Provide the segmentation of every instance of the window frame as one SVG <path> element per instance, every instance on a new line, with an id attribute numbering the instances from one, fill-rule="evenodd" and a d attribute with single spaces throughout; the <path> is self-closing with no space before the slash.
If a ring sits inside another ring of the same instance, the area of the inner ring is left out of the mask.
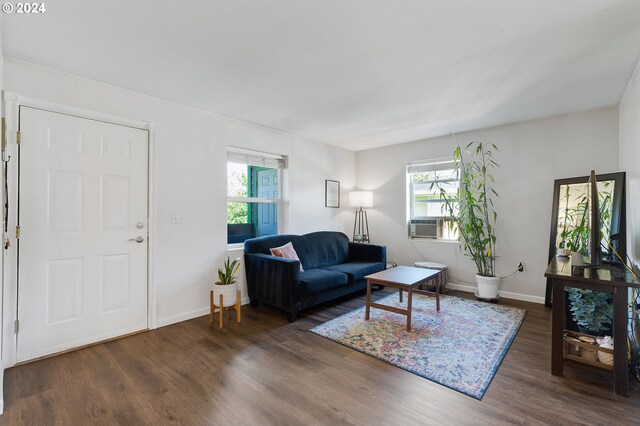
<path id="1" fill-rule="evenodd" d="M 446 222 L 451 220 L 450 216 L 444 214 L 427 216 L 421 216 L 415 215 L 415 183 L 412 179 L 412 175 L 420 172 L 410 170 L 417 168 L 423 168 L 422 172 L 428 172 L 447 171 L 455 169 L 453 157 L 445 157 L 426 160 L 416 161 L 408 163 L 406 167 L 406 224 L 408 228 L 412 220 L 435 220 L 442 219 Z M 458 243 L 458 238 L 454 239 L 442 237 L 432 238 L 412 238 L 407 232 L 407 238 L 412 241 L 419 240 L 443 242 Z M 451 179 L 440 180 L 440 182 L 460 182 L 459 173 L 457 179 Z M 443 201 L 439 200 L 431 200 L 426 202 L 440 203 Z M 438 179 L 427 181 L 427 183 L 436 181 Z M 446 223 L 442 226 L 448 226 Z"/>
<path id="2" fill-rule="evenodd" d="M 285 186 L 283 182 L 288 166 L 288 158 L 283 155 L 268 153 L 241 148 L 228 146 L 227 148 L 226 171 L 226 187 L 227 193 L 225 209 L 228 209 L 228 203 L 265 204 L 276 204 L 277 208 L 277 231 L 277 235 L 284 233 L 284 222 L 285 214 L 284 209 L 287 204 L 284 198 L 283 189 Z M 259 167 L 277 170 L 277 188 L 278 198 L 252 197 L 241 197 L 229 195 L 229 182 L 228 177 L 229 163 L 242 164 L 248 166 Z M 244 242 L 234 243 L 228 243 L 229 239 L 228 228 L 229 224 L 227 220 L 227 245 L 229 249 L 235 249 L 244 247 Z M 239 155 L 244 155 L 246 158 L 239 158 Z"/>

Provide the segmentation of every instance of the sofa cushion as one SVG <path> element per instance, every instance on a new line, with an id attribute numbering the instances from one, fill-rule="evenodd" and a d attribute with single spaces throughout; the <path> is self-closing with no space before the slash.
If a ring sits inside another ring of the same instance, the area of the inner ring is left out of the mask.
<path id="1" fill-rule="evenodd" d="M 300 273 L 300 292 L 304 294 L 314 294 L 347 284 L 348 280 L 348 276 L 345 274 L 340 272 L 323 269 L 310 269 Z"/>
<path id="2" fill-rule="evenodd" d="M 349 283 L 353 283 L 364 278 L 364 276 L 381 271 L 386 267 L 382 262 L 365 262 L 357 261 L 355 262 L 350 262 L 332 266 L 325 268 L 327 270 L 344 273 L 348 275 Z"/>
<path id="3" fill-rule="evenodd" d="M 316 264 L 315 268 L 323 269 L 329 266 L 336 265 L 345 262 L 349 254 L 349 238 L 344 234 L 339 232 L 325 231 L 320 231 L 303 235 L 309 245 L 315 248 L 316 254 Z M 305 269 L 307 268 L 305 264 Z"/>

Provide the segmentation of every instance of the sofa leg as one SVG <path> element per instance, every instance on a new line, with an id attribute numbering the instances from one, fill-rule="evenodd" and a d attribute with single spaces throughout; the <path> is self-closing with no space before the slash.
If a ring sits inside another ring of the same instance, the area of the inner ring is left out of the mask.
<path id="1" fill-rule="evenodd" d="M 291 323 L 295 322 L 298 318 L 298 312 L 291 312 L 293 313 L 288 313 L 288 319 L 289 323 Z"/>
<path id="2" fill-rule="evenodd" d="M 259 300 L 254 298 L 250 298 L 250 305 L 255 308 L 256 307 L 259 305 Z"/>
<path id="3" fill-rule="evenodd" d="M 382 290 L 386 287 L 384 285 L 378 284 L 377 286 L 377 290 Z"/>

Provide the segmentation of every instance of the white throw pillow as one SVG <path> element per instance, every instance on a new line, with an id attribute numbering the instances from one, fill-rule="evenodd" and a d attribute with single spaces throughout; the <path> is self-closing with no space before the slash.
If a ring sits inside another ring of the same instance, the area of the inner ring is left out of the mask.
<path id="1" fill-rule="evenodd" d="M 291 242 L 290 242 L 280 247 L 272 248 L 271 247 L 270 251 L 272 255 L 279 257 L 297 260 L 300 260 Z M 300 262 L 300 271 L 304 273 L 304 270 Z"/>

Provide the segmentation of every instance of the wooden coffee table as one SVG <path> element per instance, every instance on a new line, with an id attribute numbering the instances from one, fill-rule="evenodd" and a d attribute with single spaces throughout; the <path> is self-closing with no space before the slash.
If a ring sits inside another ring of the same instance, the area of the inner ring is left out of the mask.
<path id="1" fill-rule="evenodd" d="M 435 295 L 437 312 L 440 310 L 439 296 L 440 290 L 440 285 L 437 279 L 435 292 L 418 289 L 420 285 L 434 278 L 441 271 L 429 269 L 404 266 L 398 266 L 363 277 L 367 280 L 365 320 L 369 320 L 371 307 L 380 309 L 408 316 L 406 330 L 411 332 L 412 293 L 418 294 Z M 401 303 L 403 299 L 403 291 L 407 291 L 407 309 L 398 308 L 373 302 L 371 302 L 371 288 L 372 284 L 380 284 L 399 289 L 399 299 Z"/>

